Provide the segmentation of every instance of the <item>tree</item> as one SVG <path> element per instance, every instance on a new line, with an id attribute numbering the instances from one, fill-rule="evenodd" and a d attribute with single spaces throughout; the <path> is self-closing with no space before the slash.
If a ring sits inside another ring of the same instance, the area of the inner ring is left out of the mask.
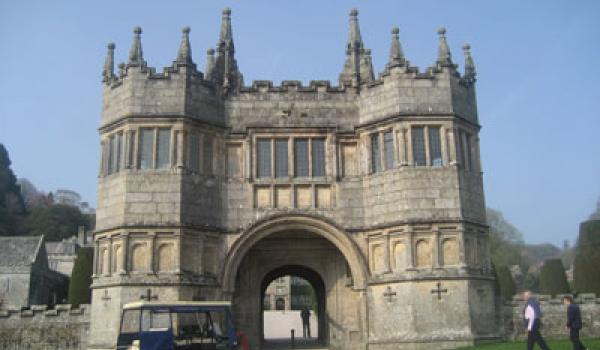
<path id="1" fill-rule="evenodd" d="M 518 265 L 525 268 L 525 262 L 522 257 L 523 237 L 522 233 L 512 224 L 506 219 L 500 211 L 488 207 L 486 210 L 487 221 L 489 226 L 490 238 L 490 252 L 492 262 L 497 266 L 507 266 Z"/>
<path id="2" fill-rule="evenodd" d="M 10 167 L 11 163 L 8 153 L 3 144 L 0 144 L 0 236 L 17 235 L 17 226 L 19 222 L 25 214 L 25 207 L 15 175 Z"/>
<path id="3" fill-rule="evenodd" d="M 499 290 L 501 297 L 505 300 L 511 300 L 516 293 L 516 285 L 510 270 L 507 266 L 498 266 L 496 269 L 496 274 Z"/>
<path id="4" fill-rule="evenodd" d="M 547 259 L 541 269 L 540 276 L 540 292 L 544 294 L 554 295 L 570 293 L 570 289 L 564 267 L 560 259 Z"/>
<path id="5" fill-rule="evenodd" d="M 600 220 L 600 196 L 597 201 L 596 210 L 590 215 L 589 220 Z"/>
<path id="6" fill-rule="evenodd" d="M 39 205 L 32 208 L 29 214 L 23 221 L 20 231 L 27 235 L 45 235 L 48 241 L 59 241 L 62 239 L 70 237 L 76 234 L 79 226 L 84 226 L 89 230 L 92 224 L 89 216 L 82 214 L 78 208 L 72 206 L 60 204 L 52 205 Z"/>
<path id="7" fill-rule="evenodd" d="M 91 301 L 91 288 L 93 268 L 93 248 L 89 247 L 79 249 L 74 265 L 69 286 L 68 301 L 73 307 L 77 307 L 81 304 L 89 304 Z"/>
<path id="8" fill-rule="evenodd" d="M 600 266 L 600 220 L 592 220 L 581 223 L 580 228 L 580 232 L 576 249 L 574 268 L 574 288 L 577 293 L 595 293 L 600 296 L 600 278 L 598 278 L 598 266 Z"/>

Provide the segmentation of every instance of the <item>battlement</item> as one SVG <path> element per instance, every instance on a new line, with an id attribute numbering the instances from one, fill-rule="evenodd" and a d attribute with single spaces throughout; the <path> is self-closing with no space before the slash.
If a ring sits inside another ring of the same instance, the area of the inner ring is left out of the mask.
<path id="1" fill-rule="evenodd" d="M 538 300 L 541 305 L 563 305 L 563 296 L 572 296 L 572 294 L 559 294 L 554 296 L 550 295 L 541 294 L 531 295 Z M 574 302 L 580 305 L 600 305 L 600 297 L 593 293 L 580 293 L 574 298 Z M 506 302 L 507 305 L 516 306 L 523 305 L 522 295 L 515 295 L 512 300 Z"/>
<path id="2" fill-rule="evenodd" d="M 172 115 L 188 116 L 225 126 L 230 119 L 227 113 L 238 101 L 297 100 L 299 104 L 305 101 L 318 101 L 324 105 L 330 100 L 354 103 L 356 110 L 353 125 L 388 117 L 392 114 L 411 113 L 425 114 L 430 113 L 457 114 L 470 121 L 477 122 L 474 91 L 476 73 L 469 45 L 463 46 L 465 61 L 463 74 L 459 73 L 457 64 L 453 62 L 444 27 L 438 30 L 439 41 L 437 58 L 434 64 L 422 72 L 405 58 L 400 42 L 398 28 L 393 29 L 388 61 L 383 71 L 375 78 L 370 49 L 366 48 L 360 33 L 357 10 L 351 10 L 345 63 L 337 83 L 323 80 L 312 80 L 307 87 L 297 80 L 283 80 L 279 86 L 268 80 L 255 80 L 249 85 L 244 84 L 243 76 L 237 65 L 231 23 L 231 10 L 224 9 L 220 35 L 215 49 L 208 49 L 204 70 L 200 71 L 192 60 L 189 27 L 183 28 L 180 46 L 175 61 L 160 72 L 148 65 L 143 55 L 141 38 L 142 28 L 134 27 L 134 35 L 127 62 L 119 64 L 115 74 L 114 53 L 116 45 L 110 42 L 102 75 L 105 84 L 103 121 L 104 125 L 123 117 L 144 115 L 149 116 Z M 378 112 L 373 112 L 359 106 L 375 104 L 389 106 Z M 418 96 L 420 106 L 406 106 L 405 101 L 413 96 Z M 257 111 L 245 109 L 243 114 L 258 114 L 263 118 L 264 108 L 259 106 Z M 327 125 L 346 123 L 345 119 L 328 121 Z M 317 107 L 311 106 L 307 116 Z M 234 103 L 224 107 L 230 100 Z"/>
<path id="3" fill-rule="evenodd" d="M 73 308 L 71 304 L 58 304 L 53 309 L 49 309 L 47 305 L 32 305 L 28 307 L 21 307 L 9 306 L 5 309 L 0 311 L 0 323 L 3 320 L 28 319 L 34 318 L 39 321 L 43 319 L 50 319 L 54 321 L 58 319 L 69 318 L 80 318 L 89 319 L 89 315 L 91 312 L 91 306 L 87 304 L 82 304 L 77 308 Z"/>

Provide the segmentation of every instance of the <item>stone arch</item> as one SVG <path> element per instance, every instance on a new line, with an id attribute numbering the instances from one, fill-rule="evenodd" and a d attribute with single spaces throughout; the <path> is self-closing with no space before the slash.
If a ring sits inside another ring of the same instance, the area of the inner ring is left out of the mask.
<path id="1" fill-rule="evenodd" d="M 113 251 L 112 273 L 117 273 L 122 267 L 122 251 L 121 246 L 122 245 L 118 244 L 114 246 Z"/>
<path id="2" fill-rule="evenodd" d="M 276 232 L 287 230 L 303 230 L 320 236 L 331 242 L 341 253 L 348 263 L 353 279 L 353 288 L 357 290 L 366 290 L 369 271 L 365 258 L 352 238 L 344 231 L 323 218 L 308 215 L 294 214 L 270 216 L 256 223 L 247 229 L 233 244 L 230 248 L 220 275 L 222 290 L 227 293 L 232 293 L 235 288 L 235 279 L 240 265 L 250 248 L 262 239 Z"/>
<path id="3" fill-rule="evenodd" d="M 429 241 L 426 239 L 419 239 L 416 243 L 415 247 L 416 257 L 416 267 L 431 266 L 432 264 L 432 256 Z"/>
<path id="4" fill-rule="evenodd" d="M 442 242 L 442 259 L 444 265 L 455 265 L 459 263 L 459 254 L 458 243 L 455 238 L 445 238 Z"/>
<path id="5" fill-rule="evenodd" d="M 99 271 L 100 269 L 100 274 L 105 274 L 109 273 L 109 263 L 108 248 L 104 246 L 101 250 L 100 259 L 100 266 Z"/>
<path id="6" fill-rule="evenodd" d="M 157 271 L 161 272 L 172 271 L 174 267 L 174 257 L 173 250 L 174 252 L 174 247 L 173 243 L 164 243 L 159 246 L 158 250 L 157 259 L 158 257 L 157 266 Z"/>
<path id="7" fill-rule="evenodd" d="M 147 271 L 148 269 L 147 259 L 146 244 L 144 243 L 137 243 L 132 246 L 131 253 L 131 259 L 130 261 L 131 271 Z"/>

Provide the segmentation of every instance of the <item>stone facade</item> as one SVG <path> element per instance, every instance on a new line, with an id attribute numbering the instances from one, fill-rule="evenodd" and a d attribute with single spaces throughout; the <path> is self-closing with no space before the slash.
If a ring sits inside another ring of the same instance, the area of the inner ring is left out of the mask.
<path id="1" fill-rule="evenodd" d="M 19 307 L 37 304 L 56 304 L 66 298 L 66 291 L 68 284 L 68 277 L 50 269 L 43 236 L 13 236 L 11 237 L 0 237 L 0 310 L 13 307 Z"/>
<path id="2" fill-rule="evenodd" d="M 362 41 L 356 9 L 351 12 L 345 63 L 337 86 L 327 81 L 312 81 L 307 87 L 296 81 L 284 81 L 278 86 L 269 81 L 255 81 L 246 86 L 236 61 L 230 10 L 224 10 L 217 48 L 209 50 L 205 72 L 199 72 L 192 60 L 188 28 L 184 28 L 176 60 L 160 74 L 148 66 L 143 56 L 140 28 L 136 28 L 127 63 L 114 72 L 114 44 L 110 44 L 103 72 L 104 89 L 100 139 L 102 153 L 99 177 L 90 348 L 110 348 L 116 341 L 121 305 L 137 299 L 148 289 L 162 301 L 232 299 L 237 327 L 247 335 L 253 348 L 260 348 L 263 331 L 261 321 L 263 292 L 271 281 L 287 274 L 302 277 L 313 285 L 319 302 L 319 340 L 332 349 L 408 349 L 445 348 L 501 338 L 500 309 L 496 302 L 488 252 L 488 237 L 478 139 L 479 127 L 475 95 L 475 67 L 466 44 L 464 73 L 453 63 L 443 28 L 439 30 L 438 58 L 433 66 L 422 72 L 408 63 L 401 48 L 398 29 L 393 30 L 388 64 L 378 78 L 374 77 L 370 51 Z"/>
<path id="3" fill-rule="evenodd" d="M 16 309 L 0 310 L 0 349 L 7 350 L 18 350 L 22 349 L 39 350 L 55 349 L 59 350 L 85 350 L 87 346 L 87 340 L 89 336 L 90 316 L 90 305 L 82 305 L 77 309 L 72 309 L 70 305 L 58 305 L 53 309 L 49 309 L 44 305 L 33 305 L 28 309 L 24 310 Z"/>

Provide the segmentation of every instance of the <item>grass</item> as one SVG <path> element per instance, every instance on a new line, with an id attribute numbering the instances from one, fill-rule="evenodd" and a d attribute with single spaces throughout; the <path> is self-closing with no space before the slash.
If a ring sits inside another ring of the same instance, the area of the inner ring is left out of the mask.
<path id="1" fill-rule="evenodd" d="M 516 342 L 506 342 L 502 343 L 488 344 L 472 347 L 464 347 L 455 350 L 526 350 L 526 341 L 518 341 Z M 572 346 L 569 340 L 546 340 L 550 350 L 572 350 Z M 583 339 L 582 341 L 585 346 L 590 350 L 600 350 L 600 339 Z M 534 349 L 541 349 L 536 345 Z"/>

